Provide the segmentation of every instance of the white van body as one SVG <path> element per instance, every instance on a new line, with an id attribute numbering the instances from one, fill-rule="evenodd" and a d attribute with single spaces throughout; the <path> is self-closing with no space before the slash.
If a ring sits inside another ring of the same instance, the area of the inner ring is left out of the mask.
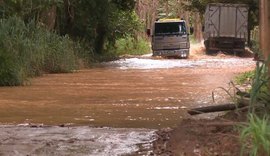
<path id="1" fill-rule="evenodd" d="M 188 58 L 190 48 L 189 35 L 187 31 L 186 23 L 184 20 L 176 19 L 167 19 L 165 20 L 159 20 L 155 22 L 154 27 L 152 33 L 152 46 L 153 56 L 174 57 Z"/>
<path id="2" fill-rule="evenodd" d="M 248 6 L 245 4 L 231 4 L 215 3 L 211 3 L 207 5 L 205 13 L 204 37 L 205 42 L 205 46 L 208 53 L 211 53 L 211 51 L 217 51 L 221 50 L 239 52 L 243 52 L 245 49 L 245 45 L 248 39 Z"/>

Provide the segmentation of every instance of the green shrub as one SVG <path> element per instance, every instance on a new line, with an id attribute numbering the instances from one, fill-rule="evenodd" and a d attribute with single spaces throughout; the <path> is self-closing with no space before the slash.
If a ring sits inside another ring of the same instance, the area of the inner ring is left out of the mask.
<path id="1" fill-rule="evenodd" d="M 44 72 L 52 73 L 63 72 L 71 72 L 77 68 L 77 63 L 78 59 L 77 54 L 76 44 L 72 41 L 66 36 L 62 37 L 54 33 L 48 31 L 42 28 L 37 27 L 34 22 L 26 24 L 18 18 L 13 17 L 8 19 L 1 19 L 0 22 L 0 86 L 8 86 L 21 85 L 31 77 L 40 75 Z"/>
<path id="2" fill-rule="evenodd" d="M 255 73 L 255 71 L 250 71 L 243 73 L 237 76 L 236 76 L 235 80 L 237 84 L 242 85 L 245 83 L 251 83 L 254 77 Z"/>
<path id="3" fill-rule="evenodd" d="M 252 111 L 254 111 L 254 109 L 257 103 L 265 104 L 266 108 L 268 107 L 268 108 L 270 107 L 269 102 L 270 104 L 270 95 L 268 71 L 267 63 L 259 63 L 258 61 L 254 75 L 253 81 L 252 83 L 252 87 L 250 92 L 251 98 L 250 104 L 251 104 Z"/>
<path id="4" fill-rule="evenodd" d="M 266 63 L 257 63 L 257 65 L 256 70 L 252 71 L 249 71 L 239 75 L 235 78 L 235 82 L 240 85 L 247 84 L 251 84 L 251 89 L 247 91 L 250 93 L 251 99 L 250 101 L 251 107 L 249 108 L 253 109 L 254 107 L 252 106 L 256 106 L 257 103 L 264 104 L 265 104 L 266 107 L 270 108 L 270 104 L 269 106 L 270 100 L 270 92 L 269 85 L 268 80 L 269 82 L 268 73 L 268 69 L 266 65 Z"/>
<path id="5" fill-rule="evenodd" d="M 73 43 L 67 36 L 63 37 L 61 37 L 55 34 L 50 34 L 48 40 L 47 39 L 48 47 L 48 48 L 45 54 L 44 66 L 44 70 L 50 73 L 61 73 L 70 72 L 76 69 L 77 62 L 76 62 L 78 59 L 75 52 L 74 51 L 74 47 Z"/>
<path id="6" fill-rule="evenodd" d="M 140 55 L 145 54 L 150 52 L 150 47 L 149 43 L 146 39 L 139 37 L 138 38 L 138 39 L 133 38 L 133 37 L 128 36 L 125 38 L 123 38 L 116 41 L 116 54 L 119 55 L 123 55 L 127 54 L 134 55 Z"/>
<path id="7" fill-rule="evenodd" d="M 253 156 L 257 156 L 261 155 L 264 156 L 269 156 L 270 154 L 270 125 L 269 118 L 267 117 L 262 118 L 262 119 L 257 116 L 253 114 L 250 114 L 249 117 L 249 123 L 247 126 L 243 126 L 243 128 L 241 132 L 241 140 L 243 144 L 242 152 L 242 155 L 245 154 L 249 153 L 249 155 Z M 245 153 L 243 152 L 246 151 Z"/>
<path id="8" fill-rule="evenodd" d="M 141 37 L 138 37 L 136 40 L 135 38 L 130 36 L 126 36 L 125 38 L 118 39 L 115 44 L 108 44 L 106 49 L 105 49 L 104 53 L 101 54 L 93 53 L 93 57 L 95 62 L 111 61 L 119 58 L 119 56 L 126 55 L 139 55 L 146 54 L 150 52 L 150 47 L 149 42 L 145 39 Z"/>
<path id="9" fill-rule="evenodd" d="M 27 76 L 27 72 L 24 67 L 24 61 L 22 57 L 24 52 L 28 49 L 27 45 L 27 41 L 23 39 L 27 30 L 23 22 L 18 20 L 14 18 L 13 18 L 9 20 L 1 20 L 0 23 L 0 62 L 1 60 L 0 67 L 0 85 L 17 85 L 21 84 L 26 80 Z"/>
<path id="10" fill-rule="evenodd" d="M 248 125 L 242 127 L 241 134 L 241 139 L 243 143 L 242 154 L 248 154 L 255 156 L 259 155 L 266 156 L 270 155 L 270 124 L 269 120 L 270 96 L 269 82 L 268 69 L 267 64 L 268 66 L 269 59 L 265 62 L 257 62 L 256 69 L 254 73 L 248 73 L 243 75 L 239 80 L 245 79 L 251 77 L 252 79 L 252 87 L 250 91 L 250 113 L 248 117 L 249 121 Z M 265 116 L 262 118 L 258 117 L 257 114 L 262 114 Z M 249 149 L 244 153 L 244 149 Z M 261 107 L 263 109 L 257 109 Z"/>
<path id="11" fill-rule="evenodd" d="M 21 67 L 19 62 L 14 62 L 16 61 L 20 61 L 11 53 L 7 53 L 4 48 L 3 50 L 1 47 L 0 52 L 0 86 L 8 85 L 9 86 L 19 85 L 23 83 L 26 79 L 25 71 L 24 71 L 23 67 Z"/>

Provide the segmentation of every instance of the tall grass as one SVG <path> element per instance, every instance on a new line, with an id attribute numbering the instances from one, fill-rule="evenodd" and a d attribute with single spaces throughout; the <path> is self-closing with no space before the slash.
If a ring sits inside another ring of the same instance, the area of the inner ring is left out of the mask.
<path id="1" fill-rule="evenodd" d="M 250 109 L 248 119 L 248 125 L 242 126 L 241 133 L 241 140 L 243 144 L 242 151 L 242 155 L 244 154 L 248 154 L 252 156 L 270 156 L 270 124 L 269 117 L 270 99 L 269 78 L 268 67 L 269 63 L 269 59 L 265 62 L 257 62 L 256 69 L 254 73 L 250 73 L 247 77 L 251 76 L 253 79 L 252 83 L 252 87 L 250 91 Z M 257 109 L 258 107 L 263 109 Z M 248 152 L 243 152 L 244 150 Z"/>
<path id="2" fill-rule="evenodd" d="M 116 40 L 115 44 L 108 44 L 105 50 L 101 55 L 99 54 L 93 53 L 93 57 L 95 62 L 103 62 L 110 61 L 114 60 L 119 59 L 119 56 L 128 55 L 141 55 L 146 54 L 151 52 L 150 45 L 148 41 L 144 38 L 139 36 L 136 38 L 130 36 L 126 36 L 117 40 Z"/>
<path id="3" fill-rule="evenodd" d="M 122 38 L 116 41 L 115 50 L 117 55 L 123 55 L 127 54 L 132 55 L 139 55 L 146 54 L 151 52 L 149 42 L 145 39 L 141 37 L 139 37 L 136 39 L 130 36 L 126 36 L 128 37 Z"/>
<path id="4" fill-rule="evenodd" d="M 253 79 L 255 74 L 255 70 L 251 71 L 248 71 L 241 74 L 235 77 L 237 78 L 235 78 L 236 84 L 241 85 L 246 84 L 244 83 L 250 84 L 251 84 L 251 83 Z"/>
<path id="5" fill-rule="evenodd" d="M 250 114 L 249 117 L 249 124 L 246 126 L 244 126 L 240 136 L 242 143 L 243 141 L 242 152 L 241 150 L 242 155 L 245 154 L 249 153 L 249 155 L 254 156 L 269 156 L 270 154 L 270 125 L 269 118 L 266 116 L 262 117 L 264 118 L 259 118 L 258 116 L 254 114 Z"/>
<path id="6" fill-rule="evenodd" d="M 250 92 L 251 98 L 250 103 L 251 107 L 250 107 L 252 112 L 254 112 L 254 107 L 255 109 L 256 104 L 260 103 L 266 105 L 264 106 L 270 108 L 270 93 L 269 84 L 268 69 L 267 64 L 268 66 L 268 61 L 265 63 L 263 63 L 257 62 L 256 68 L 252 84 L 252 87 Z"/>
<path id="7" fill-rule="evenodd" d="M 0 86 L 8 86 L 23 85 L 27 81 L 29 77 L 38 76 L 45 72 L 51 73 L 66 72 L 71 72 L 77 68 L 77 59 L 75 44 L 66 36 L 62 37 L 54 33 L 48 31 L 44 29 L 38 27 L 33 23 L 26 24 L 18 18 L 13 17 L 8 19 L 1 19 L 0 22 Z"/>

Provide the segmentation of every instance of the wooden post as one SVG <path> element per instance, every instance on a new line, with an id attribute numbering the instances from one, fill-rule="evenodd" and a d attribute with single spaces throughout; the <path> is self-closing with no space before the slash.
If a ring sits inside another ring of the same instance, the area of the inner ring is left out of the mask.
<path id="1" fill-rule="evenodd" d="M 265 36 L 265 32 L 264 34 L 265 28 L 265 19 L 264 21 L 265 13 L 265 0 L 260 0 L 260 5 L 259 3 L 260 7 L 259 6 L 260 10 L 260 27 L 259 25 L 260 29 L 260 47 L 264 53 L 265 50 L 265 41 L 264 43 L 265 39 L 264 40 Z"/>
<path id="2" fill-rule="evenodd" d="M 265 54 L 266 59 L 267 57 L 268 63 L 267 61 L 268 65 L 268 75 L 270 78 L 270 4 L 269 0 L 265 0 L 266 2 L 266 24 L 267 22 L 266 26 L 267 28 L 265 40 L 266 47 L 264 52 Z M 270 87 L 270 82 L 268 83 L 269 85 Z"/>
<path id="3" fill-rule="evenodd" d="M 270 60 L 268 60 L 270 56 L 270 4 L 269 0 L 260 0 L 260 46 L 266 60 L 270 61 Z M 268 62 L 268 72 L 270 78 L 270 62 Z M 270 82 L 269 85 L 270 87 Z"/>
<path id="4" fill-rule="evenodd" d="M 264 55 L 266 59 L 267 59 L 270 53 L 270 36 L 269 32 L 270 22 L 270 2 L 267 1 L 269 0 L 261 0 L 260 3 L 260 45 Z"/>

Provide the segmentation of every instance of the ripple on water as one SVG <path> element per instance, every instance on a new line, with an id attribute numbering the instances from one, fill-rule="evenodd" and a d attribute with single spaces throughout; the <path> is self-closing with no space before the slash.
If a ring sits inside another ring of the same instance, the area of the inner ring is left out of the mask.
<path id="1" fill-rule="evenodd" d="M 188 59 L 159 59 L 157 60 L 149 58 L 130 58 L 126 59 L 122 59 L 115 61 L 104 63 L 103 65 L 111 67 L 116 67 L 124 70 L 127 69 L 156 69 L 177 68 L 192 68 L 196 67 L 217 68 L 232 68 L 237 66 L 240 67 L 251 65 L 254 65 L 254 61 L 250 58 L 217 58 L 212 58 L 196 60 Z"/>

